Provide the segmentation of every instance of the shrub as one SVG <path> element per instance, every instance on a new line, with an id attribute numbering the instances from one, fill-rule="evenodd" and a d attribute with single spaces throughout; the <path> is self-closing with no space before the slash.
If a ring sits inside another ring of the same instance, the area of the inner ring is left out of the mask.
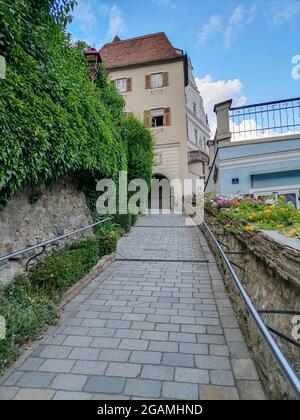
<path id="1" fill-rule="evenodd" d="M 129 232 L 132 225 L 132 215 L 129 213 L 124 215 L 120 214 L 117 214 L 113 216 L 114 222 L 118 225 L 122 227 L 125 231 L 125 232 Z"/>
<path id="2" fill-rule="evenodd" d="M 64 250 L 58 251 L 53 253 L 45 260 L 38 263 L 31 268 L 29 277 L 32 284 L 41 288 L 51 295 L 60 295 L 63 293 L 70 287 L 84 277 L 97 262 L 99 259 L 99 253 L 98 244 L 96 238 L 92 237 L 84 240 Z"/>
<path id="3" fill-rule="evenodd" d="M 56 317 L 56 306 L 53 300 L 48 297 L 43 290 L 29 284 L 24 276 L 19 276 L 12 285 L 10 285 L 0 297 L 0 315 L 6 319 L 6 338 L 0 341 L 0 370 L 3 370 L 17 356 L 19 346 L 27 342 L 36 338 L 44 324 L 54 324 Z"/>
<path id="4" fill-rule="evenodd" d="M 101 256 L 108 255 L 116 251 L 117 246 L 117 242 L 124 232 L 122 228 L 112 223 L 108 223 L 102 226 L 97 229 L 96 234 L 100 255 Z"/>

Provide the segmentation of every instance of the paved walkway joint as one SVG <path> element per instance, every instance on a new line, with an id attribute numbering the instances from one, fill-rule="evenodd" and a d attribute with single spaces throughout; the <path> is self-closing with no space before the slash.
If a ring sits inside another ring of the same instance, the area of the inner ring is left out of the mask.
<path id="1" fill-rule="evenodd" d="M 264 395 L 253 363 L 250 357 L 217 266 L 202 234 L 195 229 L 185 229 L 185 217 L 180 215 L 151 215 L 141 219 L 128 236 L 121 239 L 118 248 L 118 259 L 65 307 L 59 326 L 49 327 L 42 341 L 36 344 L 33 351 L 22 358 L 0 381 L 0 399 L 95 399 L 100 400 L 145 398 L 150 399 L 263 399 Z"/>

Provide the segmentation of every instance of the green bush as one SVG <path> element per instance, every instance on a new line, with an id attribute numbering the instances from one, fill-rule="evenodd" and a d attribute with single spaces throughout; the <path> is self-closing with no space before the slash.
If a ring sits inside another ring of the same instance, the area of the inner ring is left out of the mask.
<path id="1" fill-rule="evenodd" d="M 112 223 L 106 223 L 105 225 L 101 226 L 97 229 L 96 234 L 100 255 L 101 256 L 108 255 L 116 251 L 118 239 L 124 234 L 124 229 Z"/>
<path id="2" fill-rule="evenodd" d="M 29 284 L 25 277 L 22 276 L 17 278 L 13 284 L 8 287 L 0 298 L 0 315 L 6 319 L 6 339 L 0 341 L 0 369 L 1 371 L 11 363 L 17 356 L 19 346 L 31 340 L 35 339 L 44 325 L 49 324 L 54 324 L 56 317 L 56 306 L 53 300 L 48 297 L 43 290 Z"/>
<path id="3" fill-rule="evenodd" d="M 117 214 L 113 216 L 114 221 L 115 223 L 123 228 L 125 232 L 129 232 L 132 225 L 132 215 L 129 213 L 124 215 L 121 214 Z"/>
<path id="4" fill-rule="evenodd" d="M 30 269 L 29 277 L 32 284 L 41 288 L 51 295 L 61 295 L 70 287 L 88 274 L 91 268 L 98 262 L 100 254 L 96 238 L 92 237 L 84 240 L 64 250 L 58 251 L 53 253 L 45 260 L 38 263 Z"/>

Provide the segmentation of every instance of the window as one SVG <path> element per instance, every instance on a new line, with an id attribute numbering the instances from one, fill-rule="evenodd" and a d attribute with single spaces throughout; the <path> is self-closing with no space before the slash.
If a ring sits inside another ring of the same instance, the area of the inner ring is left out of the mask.
<path id="1" fill-rule="evenodd" d="M 163 73 L 156 73 L 151 75 L 151 80 L 150 85 L 151 83 L 151 89 L 162 88 L 163 86 Z"/>
<path id="2" fill-rule="evenodd" d="M 127 79 L 125 78 L 121 79 L 117 79 L 115 82 L 116 89 L 121 93 L 123 93 L 127 92 Z"/>
<path id="3" fill-rule="evenodd" d="M 195 127 L 194 129 L 194 134 L 195 144 L 198 144 L 198 131 Z"/>
<path id="4" fill-rule="evenodd" d="M 193 112 L 196 116 L 197 114 L 197 107 L 196 103 L 193 103 Z"/>
<path id="5" fill-rule="evenodd" d="M 155 109 L 151 111 L 151 127 L 160 127 L 164 126 L 164 109 L 162 108 L 158 109 Z"/>

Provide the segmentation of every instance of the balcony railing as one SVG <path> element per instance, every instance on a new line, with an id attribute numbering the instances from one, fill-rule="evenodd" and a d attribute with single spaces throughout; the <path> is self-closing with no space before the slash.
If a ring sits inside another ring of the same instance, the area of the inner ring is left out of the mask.
<path id="1" fill-rule="evenodd" d="M 231 108 L 229 112 L 230 124 L 230 130 L 232 135 L 232 139 L 236 140 L 248 138 L 267 137 L 273 136 L 294 134 L 300 132 L 300 97 L 285 100 L 263 103 L 246 106 Z"/>

